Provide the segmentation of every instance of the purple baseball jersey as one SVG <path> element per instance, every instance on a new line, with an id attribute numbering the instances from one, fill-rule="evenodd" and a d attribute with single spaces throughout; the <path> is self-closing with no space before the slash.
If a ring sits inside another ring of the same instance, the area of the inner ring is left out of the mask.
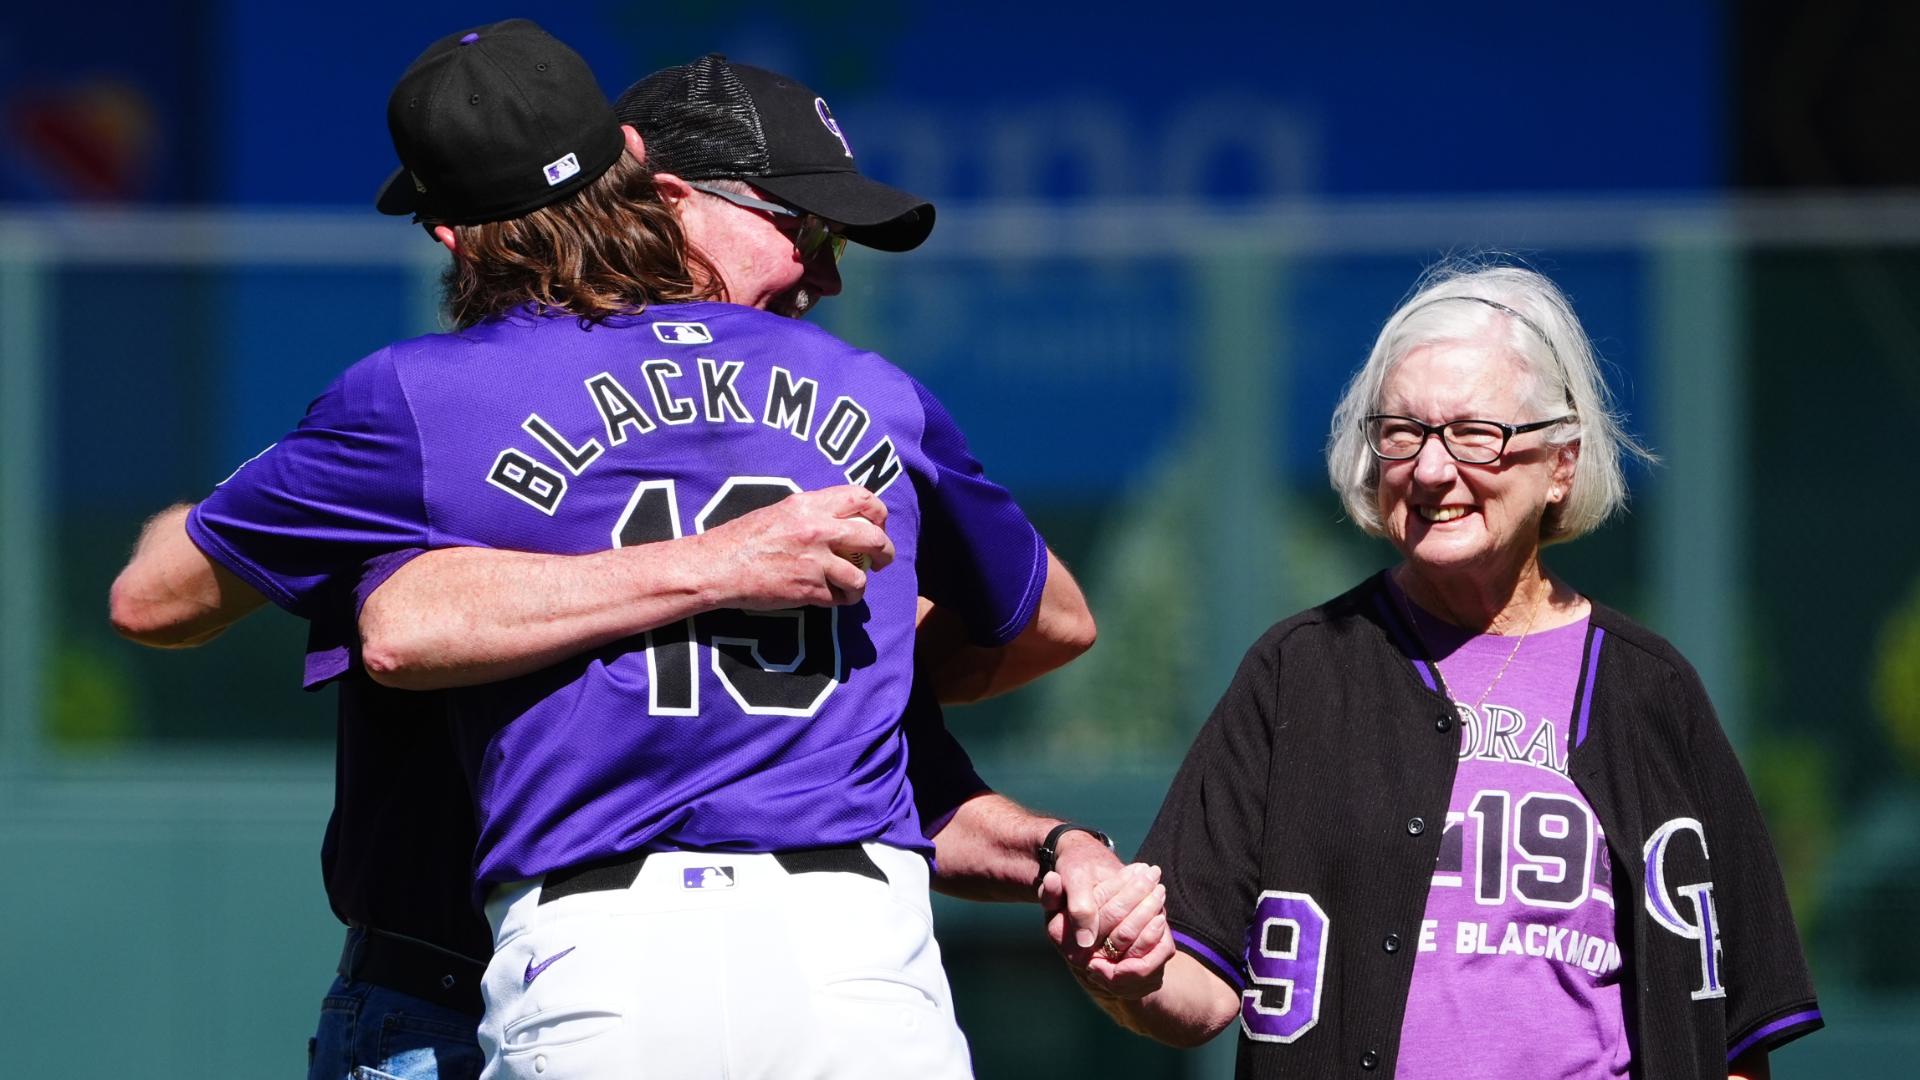
<path id="1" fill-rule="evenodd" d="M 1005 644 L 1028 624 L 1046 581 L 1046 547 L 1006 491 L 986 479 L 951 419 L 922 386 L 876 355 L 854 349 L 813 326 L 732 304 L 667 305 L 586 328 L 577 319 L 520 312 L 461 332 L 399 342 L 357 363 L 312 405 L 298 429 L 241 468 L 190 514 L 188 531 L 204 551 L 287 609 L 319 620 L 370 559 L 401 549 L 468 545 L 572 555 L 701 533 L 796 492 L 857 482 L 886 502 L 896 562 L 872 575 L 863 603 L 842 608 L 710 612 L 514 680 L 449 692 L 457 739 L 478 805 L 478 881 L 510 881 L 644 847 L 766 851 L 873 840 L 927 851 L 908 788 L 900 723 L 912 682 L 916 595 L 924 595 L 959 614 L 978 644 Z M 307 678 L 324 680 L 350 662 L 342 643 L 317 632 Z"/>
<path id="2" fill-rule="evenodd" d="M 1590 805 L 1568 776 L 1569 732 L 1587 627 L 1585 620 L 1515 638 L 1470 633 L 1422 614 L 1417 623 L 1454 698 L 1461 720 L 1460 758 L 1407 998 L 1397 1076 L 1414 1078 L 1511 1077 L 1595 1078 L 1627 1075 L 1631 1057 L 1621 1000 L 1622 953 L 1616 942 L 1616 911 L 1608 846 Z M 1525 1022 L 1516 1022 L 1514 1008 L 1523 1007 Z"/>

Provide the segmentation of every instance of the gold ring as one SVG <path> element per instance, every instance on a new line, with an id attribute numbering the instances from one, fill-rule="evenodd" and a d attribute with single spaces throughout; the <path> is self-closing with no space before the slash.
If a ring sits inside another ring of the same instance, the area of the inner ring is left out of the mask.
<path id="1" fill-rule="evenodd" d="M 1118 947 L 1110 936 L 1104 940 L 1101 949 L 1102 953 L 1110 960 L 1118 960 L 1124 955 L 1124 951 Z"/>

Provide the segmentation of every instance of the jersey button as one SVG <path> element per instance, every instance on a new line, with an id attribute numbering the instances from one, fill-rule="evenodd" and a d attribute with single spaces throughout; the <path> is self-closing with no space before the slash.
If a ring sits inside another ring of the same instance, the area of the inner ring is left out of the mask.
<path id="1" fill-rule="evenodd" d="M 1388 933 L 1384 938 L 1382 944 L 1383 950 L 1387 953 L 1392 954 L 1398 952 L 1401 946 L 1401 940 L 1398 934 L 1392 933 Z"/>
<path id="2" fill-rule="evenodd" d="M 1374 1050 L 1370 1049 L 1362 1054 L 1360 1061 L 1361 1067 L 1366 1070 L 1372 1070 L 1376 1069 L 1379 1063 L 1379 1054 Z"/>
<path id="3" fill-rule="evenodd" d="M 1434 725 L 1436 731 L 1442 733 L 1449 732 L 1452 728 L 1454 721 L 1452 714 L 1442 714 L 1435 720 Z"/>
<path id="4" fill-rule="evenodd" d="M 1408 819 L 1405 827 L 1408 834 L 1412 836 L 1420 836 L 1425 832 L 1426 824 L 1423 818 L 1419 816 L 1415 816 Z"/>

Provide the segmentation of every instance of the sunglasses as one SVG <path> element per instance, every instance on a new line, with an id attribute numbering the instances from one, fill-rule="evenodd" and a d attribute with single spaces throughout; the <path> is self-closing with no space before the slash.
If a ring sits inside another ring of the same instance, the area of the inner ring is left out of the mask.
<path id="1" fill-rule="evenodd" d="M 835 231 L 836 226 L 820 216 L 770 201 L 746 195 L 701 182 L 687 181 L 689 187 L 741 207 L 761 211 L 774 216 L 794 219 L 799 223 L 793 242 L 803 259 L 812 259 L 823 249 L 830 249 L 833 261 L 837 263 L 843 254 L 848 242 L 845 236 Z"/>

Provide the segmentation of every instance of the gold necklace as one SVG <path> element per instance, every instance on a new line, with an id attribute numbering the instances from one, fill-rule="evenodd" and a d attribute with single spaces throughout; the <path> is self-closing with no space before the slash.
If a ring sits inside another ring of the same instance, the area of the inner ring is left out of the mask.
<path id="1" fill-rule="evenodd" d="M 1489 684 L 1472 706 L 1476 714 L 1501 680 L 1529 634 L 1542 604 L 1537 599 L 1530 609 L 1529 617 L 1521 635 L 1517 638 L 1515 644 Z M 1430 654 L 1434 651 L 1426 641 L 1420 629 L 1418 617 L 1406 589 L 1400 588 L 1401 598 L 1409 616 L 1410 626 L 1423 648 Z M 1438 675 L 1438 658 L 1433 662 Z M 1441 681 L 1444 689 L 1444 676 L 1440 675 Z M 1449 690 L 1447 697 L 1452 697 Z"/>

